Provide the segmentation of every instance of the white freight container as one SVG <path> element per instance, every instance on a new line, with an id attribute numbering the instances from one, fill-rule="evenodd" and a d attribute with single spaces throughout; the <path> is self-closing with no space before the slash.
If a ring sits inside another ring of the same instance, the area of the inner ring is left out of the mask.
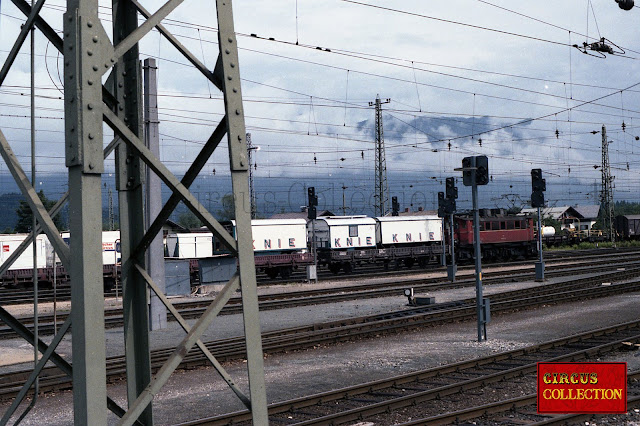
<path id="1" fill-rule="evenodd" d="M 168 257 L 181 258 L 181 259 L 202 258 L 211 257 L 213 254 L 213 233 L 175 233 L 173 234 L 168 234 L 166 238 Z"/>
<path id="2" fill-rule="evenodd" d="M 315 222 L 316 245 L 318 248 L 343 249 L 376 247 L 375 223 L 375 219 L 364 216 L 336 216 L 334 217 L 318 217 Z M 311 222 L 308 226 L 310 239 L 311 237 Z"/>
<path id="3" fill-rule="evenodd" d="M 0 262 L 3 262 L 11 256 L 29 234 L 0 234 Z M 36 239 L 36 264 L 38 268 L 43 268 L 49 266 L 48 261 L 51 261 L 49 253 L 53 250 L 45 234 L 39 234 Z M 22 253 L 8 270 L 29 269 L 33 269 L 33 252 L 31 244 Z"/>
<path id="4" fill-rule="evenodd" d="M 384 246 L 437 242 L 442 242 L 442 219 L 434 215 L 425 215 L 423 216 L 393 216 L 379 217 L 375 218 L 376 222 L 376 233 L 377 241 Z"/>
<path id="5" fill-rule="evenodd" d="M 121 263 L 120 235 L 120 231 L 102 231 L 102 255 L 103 265 L 112 265 L 117 262 L 118 264 Z M 62 232 L 61 235 L 62 239 L 69 245 L 70 241 L 70 232 Z"/>
<path id="6" fill-rule="evenodd" d="M 307 232 L 306 227 L 307 221 L 304 219 L 255 219 L 251 221 L 252 227 L 252 231 L 253 247 L 255 252 L 277 252 L 306 251 L 307 247 Z M 236 228 L 236 222 L 232 221 L 234 232 L 234 238 L 238 231 Z"/>

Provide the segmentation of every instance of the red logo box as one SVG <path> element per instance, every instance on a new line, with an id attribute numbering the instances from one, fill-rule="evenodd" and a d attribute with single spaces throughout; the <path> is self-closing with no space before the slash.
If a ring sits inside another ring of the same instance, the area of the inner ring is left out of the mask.
<path id="1" fill-rule="evenodd" d="M 566 414 L 570 413 L 601 414 L 622 414 L 627 412 L 627 364 L 623 362 L 601 363 L 592 362 L 576 363 L 546 363 L 542 362 L 537 364 L 537 413 L 557 413 Z"/>

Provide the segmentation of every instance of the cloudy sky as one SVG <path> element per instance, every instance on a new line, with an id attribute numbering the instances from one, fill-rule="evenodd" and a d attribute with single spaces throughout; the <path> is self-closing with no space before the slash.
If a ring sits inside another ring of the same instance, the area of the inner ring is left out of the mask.
<path id="1" fill-rule="evenodd" d="M 488 200 L 527 199 L 530 191 L 530 168 L 542 168 L 546 178 L 550 204 L 593 204 L 600 180 L 601 134 L 591 134 L 606 124 L 616 199 L 639 201 L 640 143 L 634 137 L 640 134 L 640 71 L 640 8 L 622 12 L 613 0 L 517 2 L 498 0 L 385 0 L 276 0 L 272 1 L 236 0 L 234 4 L 247 127 L 257 147 L 255 172 L 259 191 L 268 189 L 284 197 L 290 185 L 277 178 L 283 176 L 321 189 L 345 185 L 352 190 L 372 191 L 374 171 L 374 109 L 369 105 L 378 95 L 385 102 L 383 116 L 389 184 L 392 193 L 417 190 L 430 194 L 443 188 L 442 178 L 460 174 L 454 171 L 464 156 L 487 154 L 495 184 L 482 189 Z M 162 158 L 176 174 L 185 170 L 220 118 L 222 110 L 221 94 L 179 56 L 169 43 L 153 31 L 141 42 L 141 57 L 158 57 Z M 39 33 L 36 38 L 37 134 L 37 168 L 41 174 L 64 169 L 61 76 L 61 58 Z M 0 91 L 0 126 L 25 167 L 29 167 L 29 60 L 27 44 Z M 214 66 L 217 53 L 217 21 L 212 2 L 187 0 L 163 23 L 210 68 Z M 0 59 L 4 60 L 24 18 L 8 0 L 0 6 Z M 226 148 L 215 154 L 202 176 L 214 185 L 224 180 L 228 172 Z M 572 44 L 592 43 L 602 37 L 617 53 L 601 58 L 582 53 Z M 56 30 L 60 30 L 64 1 L 50 0 L 42 13 Z M 110 2 L 101 2 L 100 14 L 110 34 Z M 158 10 L 159 2 L 143 1 L 148 10 Z M 112 158 L 108 159 L 107 171 L 113 171 Z M 112 134 L 105 130 L 105 144 Z"/>

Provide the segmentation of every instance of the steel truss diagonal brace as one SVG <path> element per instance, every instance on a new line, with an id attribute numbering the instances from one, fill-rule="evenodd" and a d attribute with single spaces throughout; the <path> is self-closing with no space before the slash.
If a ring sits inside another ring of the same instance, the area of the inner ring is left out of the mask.
<path id="1" fill-rule="evenodd" d="M 129 410 L 122 418 L 119 425 L 131 425 L 136 418 L 141 414 L 157 393 L 169 379 L 171 375 L 179 365 L 190 350 L 196 343 L 211 324 L 220 311 L 239 287 L 240 281 L 237 273 L 225 286 L 189 332 L 156 374 L 154 378 L 148 386 L 140 395 L 136 401 L 130 405 Z"/>
<path id="2" fill-rule="evenodd" d="M 55 225 L 43 205 L 20 165 L 8 142 L 0 129 L 0 152 L 23 195 L 26 199 L 32 211 L 42 225 L 44 230 L 50 241 L 65 267 L 69 268 L 69 248 L 62 239 Z"/>
<path id="3" fill-rule="evenodd" d="M 43 19 L 39 15 L 35 15 L 35 24 L 38 29 L 43 33 L 60 52 L 63 52 L 63 41 L 60 37 L 50 25 Z M 15 6 L 26 16 L 30 16 L 32 8 L 25 0 L 12 0 Z"/>
<path id="4" fill-rule="evenodd" d="M 223 94 L 228 126 L 228 146 L 236 221 L 238 253 L 238 270 L 241 280 L 244 331 L 247 348 L 247 365 L 253 423 L 260 426 L 269 424 L 268 414 L 258 300 L 253 246 L 252 241 L 251 210 L 247 202 L 249 198 L 248 171 L 249 167 L 239 65 L 237 41 L 232 10 L 232 0 L 216 0 L 218 31 L 219 55 L 216 68 L 223 76 Z"/>
<path id="5" fill-rule="evenodd" d="M 161 34 L 190 62 L 210 81 L 220 90 L 222 90 L 222 83 L 221 78 L 213 73 L 194 55 L 171 34 L 162 24 L 158 23 L 156 27 Z M 136 0 L 130 0 L 143 16 L 148 19 L 152 15 Z"/>
<path id="6" fill-rule="evenodd" d="M 32 9 L 25 24 L 22 27 L 21 31 L 12 48 L 0 72 L 0 86 L 2 85 L 8 73 L 8 72 L 16 58 L 18 53 L 28 34 L 31 30 L 34 24 L 34 22 L 46 0 L 39 0 Z"/>
<path id="7" fill-rule="evenodd" d="M 156 13 L 151 16 L 140 26 L 123 40 L 115 46 L 113 59 L 116 61 L 130 49 L 135 45 L 149 32 L 165 18 L 169 14 L 185 0 L 170 0 L 161 7 Z"/>
<path id="8" fill-rule="evenodd" d="M 222 243 L 234 253 L 237 253 L 237 246 L 234 239 L 206 209 L 154 155 L 151 152 L 137 136 L 111 111 L 106 106 L 103 110 L 103 117 L 107 124 L 127 143 L 140 154 L 141 158 L 165 183 L 174 193 L 179 193 L 185 203 L 199 219 L 203 221 L 212 232 L 220 239 Z"/>
<path id="9" fill-rule="evenodd" d="M 19 246 L 14 251 L 0 266 L 0 276 L 4 274 L 33 241 L 33 233 L 29 233 Z M 55 204 L 48 213 L 51 218 L 53 218 L 58 215 L 64 205 L 68 201 L 69 195 L 68 190 Z M 120 141 L 120 137 L 115 137 L 104 150 L 104 157 L 106 158 L 113 151 Z M 42 227 L 40 223 L 37 223 L 35 234 L 40 234 Z"/>
<path id="10" fill-rule="evenodd" d="M 185 174 L 180 183 L 186 188 L 189 188 L 221 141 L 226 132 L 226 117 L 223 118 Z M 180 201 L 181 199 L 180 195 L 174 192 L 164 206 L 134 251 L 132 257 L 137 256 L 148 248 L 155 236 L 162 228 L 164 224 Z"/>
<path id="11" fill-rule="evenodd" d="M 4 308 L 0 307 L 0 320 L 4 321 L 11 328 L 21 337 L 30 344 L 34 345 L 34 334 L 29 330 L 9 313 Z M 63 373 L 72 378 L 72 366 L 63 358 L 54 351 L 49 357 L 49 358 Z M 117 403 L 107 396 L 107 408 L 119 417 L 123 416 L 125 412 Z M 44 354 L 48 351 L 49 345 L 45 344 L 42 340 L 38 339 L 37 343 L 39 351 Z M 58 332 L 60 336 L 65 333 Z"/>
<path id="12" fill-rule="evenodd" d="M 225 381 L 247 408 L 250 408 L 250 400 L 237 386 L 231 377 L 223 367 L 200 339 L 198 339 L 196 343 L 198 347 L 211 363 Z M 191 328 L 164 294 L 158 287 L 146 271 L 139 264 L 135 264 L 136 268 L 154 292 L 173 316 L 186 333 L 190 332 Z"/>

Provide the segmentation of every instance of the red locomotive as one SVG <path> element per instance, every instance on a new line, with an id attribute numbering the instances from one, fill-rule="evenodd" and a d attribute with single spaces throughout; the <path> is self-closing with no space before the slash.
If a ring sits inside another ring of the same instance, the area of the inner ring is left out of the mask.
<path id="1" fill-rule="evenodd" d="M 480 236 L 482 256 L 483 260 L 492 261 L 500 260 L 502 261 L 533 257 L 537 252 L 537 248 L 534 233 L 534 223 L 532 217 L 510 215 L 504 214 L 502 210 L 493 211 L 485 209 L 480 209 Z M 454 236 L 456 244 L 456 258 L 462 261 L 474 258 L 473 215 L 466 214 L 454 216 Z"/>

